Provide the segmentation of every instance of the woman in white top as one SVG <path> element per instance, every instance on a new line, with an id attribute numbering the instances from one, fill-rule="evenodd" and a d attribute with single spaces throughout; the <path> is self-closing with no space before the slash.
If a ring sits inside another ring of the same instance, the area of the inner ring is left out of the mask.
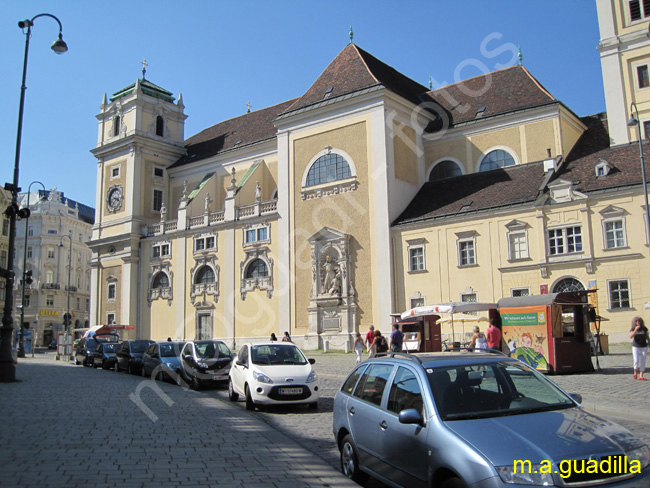
<path id="1" fill-rule="evenodd" d="M 474 326 L 473 330 L 474 334 L 471 342 L 469 346 L 470 350 L 473 348 L 474 352 L 478 353 L 486 351 L 488 347 L 487 341 L 485 335 L 481 332 L 479 326 Z"/>
<path id="2" fill-rule="evenodd" d="M 354 349 L 357 356 L 356 360 L 356 364 L 359 364 L 362 360 L 362 354 L 364 347 L 364 343 L 360 333 L 358 332 L 357 331 L 354 345 Z"/>

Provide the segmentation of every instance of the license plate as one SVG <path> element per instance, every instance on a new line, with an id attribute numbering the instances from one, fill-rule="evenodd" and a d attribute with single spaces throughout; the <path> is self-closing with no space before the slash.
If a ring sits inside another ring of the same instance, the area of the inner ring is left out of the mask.
<path id="1" fill-rule="evenodd" d="M 222 379 L 222 377 L 221 376 L 217 376 L 215 375 L 211 378 L 216 381 Z"/>
<path id="2" fill-rule="evenodd" d="M 298 395 L 302 394 L 302 388 L 280 388 L 279 393 L 282 395 Z"/>

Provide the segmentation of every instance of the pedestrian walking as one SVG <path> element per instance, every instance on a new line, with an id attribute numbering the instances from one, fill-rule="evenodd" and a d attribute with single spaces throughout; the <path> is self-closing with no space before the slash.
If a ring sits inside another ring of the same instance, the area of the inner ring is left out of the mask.
<path id="1" fill-rule="evenodd" d="M 374 335 L 374 339 L 369 353 L 371 356 L 379 353 L 388 351 L 388 343 L 385 337 L 384 338 L 379 330 L 375 330 Z"/>
<path id="2" fill-rule="evenodd" d="M 490 324 L 486 332 L 486 336 L 487 342 L 488 347 L 492 349 L 501 350 L 501 338 L 502 336 L 501 331 L 497 326 L 496 328 L 495 319 L 490 319 Z"/>
<path id="3" fill-rule="evenodd" d="M 362 360 L 362 354 L 364 347 L 364 341 L 360 333 L 358 332 L 357 331 L 354 346 L 354 350 L 357 356 L 356 360 L 356 364 L 359 364 Z"/>
<path id="4" fill-rule="evenodd" d="M 403 344 L 403 334 L 399 328 L 399 324 L 395 323 L 393 326 L 393 330 L 390 336 L 390 346 L 391 352 L 401 352 Z"/>
<path id="5" fill-rule="evenodd" d="M 643 319 L 639 316 L 633 318 L 630 333 L 630 337 L 632 340 L 633 361 L 634 373 L 633 378 L 643 381 L 648 381 L 644 376 L 646 359 L 648 348 L 648 330 L 644 323 Z"/>
<path id="6" fill-rule="evenodd" d="M 485 336 L 480 330 L 479 326 L 474 326 L 473 331 L 474 333 L 471 341 L 469 345 L 469 349 L 477 353 L 483 352 L 488 349 L 488 344 Z"/>
<path id="7" fill-rule="evenodd" d="M 272 342 L 276 342 L 278 340 L 276 334 L 272 332 L 270 337 L 270 341 Z"/>
<path id="8" fill-rule="evenodd" d="M 374 339 L 374 332 L 375 330 L 373 325 L 369 325 L 369 330 L 367 333 L 365 337 L 365 344 L 368 351 L 369 358 L 374 352 L 371 351 Z"/>
<path id="9" fill-rule="evenodd" d="M 292 342 L 291 338 L 288 331 L 286 331 L 285 330 L 284 335 L 282 339 L 282 342 Z"/>

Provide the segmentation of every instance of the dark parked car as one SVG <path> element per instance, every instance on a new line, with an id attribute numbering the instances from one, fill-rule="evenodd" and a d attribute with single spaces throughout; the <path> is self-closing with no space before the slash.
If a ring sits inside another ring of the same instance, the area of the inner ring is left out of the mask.
<path id="1" fill-rule="evenodd" d="M 125 340 L 120 345 L 116 353 L 117 358 L 113 369 L 117 372 L 124 370 L 131 374 L 136 374 L 140 372 L 142 363 L 142 356 L 147 347 L 155 341 L 149 340 Z"/>
<path id="2" fill-rule="evenodd" d="M 229 381 L 229 372 L 232 364 L 233 354 L 224 342 L 213 340 L 205 340 L 203 341 L 193 341 L 187 342 L 183 348 L 181 356 L 181 372 L 184 380 L 190 384 L 191 388 L 196 390 L 205 385 Z"/>
<path id="3" fill-rule="evenodd" d="M 107 333 L 105 334 L 98 334 L 80 339 L 74 349 L 73 362 L 75 364 L 82 364 L 89 367 L 94 365 L 94 357 L 93 355 L 98 343 L 116 343 L 119 339 L 119 334 Z"/>
<path id="4" fill-rule="evenodd" d="M 165 378 L 169 378 L 175 382 L 179 382 L 180 376 L 180 356 L 184 343 L 182 342 L 162 342 L 149 345 L 143 355 L 141 372 L 143 377 L 149 377 L 154 376 L 155 379 L 161 380 Z"/>
<path id="5" fill-rule="evenodd" d="M 95 368 L 100 367 L 103 369 L 109 369 L 113 368 L 116 361 L 116 352 L 120 344 L 118 343 L 99 342 L 93 354 L 93 365 Z"/>
<path id="6" fill-rule="evenodd" d="M 56 339 L 52 339 L 48 347 L 48 349 L 52 350 L 57 348 L 57 341 Z"/>
<path id="7" fill-rule="evenodd" d="M 626 429 L 581 409 L 579 395 L 566 394 L 550 380 L 521 361 L 498 354 L 486 353 L 448 353 L 417 355 L 398 353 L 382 353 L 358 365 L 348 377 L 334 399 L 333 428 L 343 473 L 359 483 L 371 476 L 395 487 L 486 488 L 522 487 L 529 485 L 567 487 L 650 487 L 650 449 L 638 438 Z"/>

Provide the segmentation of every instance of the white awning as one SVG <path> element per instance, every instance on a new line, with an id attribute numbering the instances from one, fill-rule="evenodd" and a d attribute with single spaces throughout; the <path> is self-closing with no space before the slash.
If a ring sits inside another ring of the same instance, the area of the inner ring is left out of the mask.
<path id="1" fill-rule="evenodd" d="M 497 308 L 497 303 L 479 302 L 449 302 L 441 304 L 419 306 L 406 311 L 401 314 L 401 319 L 403 320 L 412 317 L 444 313 L 450 314 L 483 311 Z"/>

